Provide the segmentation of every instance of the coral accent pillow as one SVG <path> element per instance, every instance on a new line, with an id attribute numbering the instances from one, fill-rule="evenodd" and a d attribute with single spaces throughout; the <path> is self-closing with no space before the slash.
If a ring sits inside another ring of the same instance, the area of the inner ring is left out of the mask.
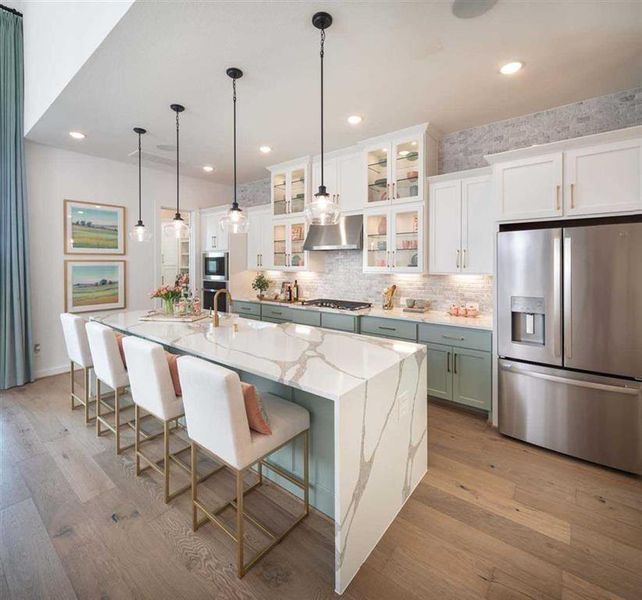
<path id="1" fill-rule="evenodd" d="M 272 432 L 268 421 L 268 417 L 258 392 L 255 386 L 247 383 L 241 382 L 241 386 L 244 399 L 246 412 L 250 429 L 262 434 L 271 435 Z"/>
<path id="2" fill-rule="evenodd" d="M 115 335 L 119 351 L 123 364 L 123 365 L 126 369 L 126 359 L 123 346 L 123 340 L 125 336 L 123 334 L 117 333 Z"/>
<path id="3" fill-rule="evenodd" d="M 182 396 L 182 391 L 180 383 L 179 375 L 178 371 L 177 360 L 179 356 L 166 351 L 165 354 L 171 377 L 176 397 L 177 396 Z"/>

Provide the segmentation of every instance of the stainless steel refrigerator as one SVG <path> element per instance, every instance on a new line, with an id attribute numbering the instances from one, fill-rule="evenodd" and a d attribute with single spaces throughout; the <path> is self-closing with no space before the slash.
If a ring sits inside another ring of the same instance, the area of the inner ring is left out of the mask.
<path id="1" fill-rule="evenodd" d="M 499 430 L 504 434 L 570 455 L 642 475 L 642 222 L 628 222 L 557 228 L 503 231 L 498 234 L 498 275 Z"/>

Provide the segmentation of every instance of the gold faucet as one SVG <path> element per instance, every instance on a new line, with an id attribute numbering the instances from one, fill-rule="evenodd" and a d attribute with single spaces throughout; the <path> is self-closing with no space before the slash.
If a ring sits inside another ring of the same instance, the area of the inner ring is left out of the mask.
<path id="1" fill-rule="evenodd" d="M 219 289 L 215 294 L 213 300 L 214 311 L 213 320 L 213 327 L 219 327 L 220 325 L 218 309 L 218 296 L 223 293 L 227 295 L 229 303 L 228 312 L 231 311 L 232 305 L 233 300 L 230 292 L 226 289 Z"/>

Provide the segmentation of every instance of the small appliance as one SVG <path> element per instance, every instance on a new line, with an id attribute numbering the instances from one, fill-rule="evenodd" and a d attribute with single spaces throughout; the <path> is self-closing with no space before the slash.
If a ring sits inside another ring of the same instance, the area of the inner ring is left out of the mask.
<path id="1" fill-rule="evenodd" d="M 228 281 L 229 277 L 229 254 L 225 252 L 208 251 L 203 253 L 203 281 Z"/>

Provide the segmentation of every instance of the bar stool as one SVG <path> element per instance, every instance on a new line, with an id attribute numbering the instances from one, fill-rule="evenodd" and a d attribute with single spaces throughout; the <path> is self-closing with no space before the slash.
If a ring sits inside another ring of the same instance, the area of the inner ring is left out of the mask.
<path id="1" fill-rule="evenodd" d="M 111 328 L 91 320 L 85 325 L 96 377 L 96 396 L 99 400 L 96 404 L 96 436 L 101 436 L 104 432 L 101 428 L 101 424 L 115 434 L 116 453 L 118 454 L 134 446 L 134 443 L 121 447 L 120 443 L 121 433 L 121 427 L 130 425 L 133 429 L 134 425 L 127 422 L 121 424 L 120 420 L 121 414 L 121 390 L 129 385 L 129 378 L 119 350 L 115 332 Z M 107 414 L 112 413 L 101 414 L 100 409 L 102 403 L 101 388 L 101 382 L 114 390 L 114 415 L 115 423 L 113 426 L 106 418 Z"/>
<path id="2" fill-rule="evenodd" d="M 89 424 L 92 420 L 89 415 L 89 405 L 91 401 L 90 384 L 90 372 L 93 366 L 85 325 L 85 319 L 70 313 L 61 313 L 60 318 L 67 351 L 70 362 L 70 398 L 72 411 L 80 406 L 84 406 L 85 424 Z M 83 368 L 84 392 L 84 398 L 75 394 L 75 364 Z M 79 402 L 77 406 L 74 401 Z"/>
<path id="3" fill-rule="evenodd" d="M 236 476 L 236 499 L 214 510 L 209 510 L 198 498 L 198 480 L 192 467 L 192 519 L 194 532 L 208 519 L 223 529 L 237 544 L 237 574 L 240 578 L 309 514 L 309 482 L 308 465 L 309 445 L 308 441 L 310 420 L 308 411 L 300 406 L 269 394 L 262 394 L 262 401 L 270 420 L 271 435 L 260 434 L 250 430 L 239 376 L 233 371 L 194 357 L 182 356 L 178 361 L 188 435 L 191 441 L 191 465 L 197 465 L 197 451 L 200 449 L 211 454 L 231 470 Z M 244 495 L 262 483 L 260 471 L 256 482 L 244 491 L 244 476 L 254 465 L 265 465 L 303 490 L 304 513 L 280 535 L 262 524 L 244 511 Z M 302 436 L 305 460 L 303 481 L 265 459 L 272 453 Z M 271 542 L 246 563 L 244 559 L 244 518 L 249 520 L 271 538 Z M 236 534 L 217 516 L 229 506 L 236 508 Z M 198 520 L 198 510 L 206 515 Z"/>
<path id="4" fill-rule="evenodd" d="M 166 503 L 191 487 L 190 483 L 170 493 L 170 466 L 172 461 L 189 474 L 191 469 L 178 459 L 177 455 L 188 449 L 189 445 L 174 453 L 170 453 L 170 434 L 179 427 L 178 419 L 184 415 L 183 404 L 179 389 L 173 382 L 165 351 L 161 345 L 128 335 L 123 341 L 132 395 L 135 406 L 135 438 L 136 476 L 150 467 L 164 477 L 164 495 Z M 163 431 L 159 434 L 147 436 L 141 440 L 141 408 L 163 423 Z M 163 458 L 158 461 L 153 460 L 141 451 L 140 445 L 163 434 Z M 147 464 L 142 470 L 139 463 L 142 458 Z M 158 466 L 161 461 L 164 467 Z M 174 427 L 169 428 L 173 421 Z"/>

